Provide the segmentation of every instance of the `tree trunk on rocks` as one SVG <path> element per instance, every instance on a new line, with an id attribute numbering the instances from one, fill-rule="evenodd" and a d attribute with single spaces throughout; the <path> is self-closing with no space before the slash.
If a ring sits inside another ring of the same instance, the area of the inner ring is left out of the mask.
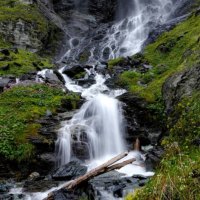
<path id="1" fill-rule="evenodd" d="M 70 190 L 76 187 L 82 183 L 83 182 L 87 181 L 92 178 L 96 176 L 104 173 L 109 172 L 116 169 L 119 169 L 129 164 L 130 164 L 136 160 L 133 158 L 114 165 L 113 164 L 120 160 L 128 155 L 127 151 L 111 159 L 105 163 L 94 169 L 90 171 L 84 175 L 72 181 L 71 181 L 62 187 L 61 189 L 65 189 Z M 47 198 L 46 200 L 51 200 L 53 196 L 53 193 L 50 193 Z"/>

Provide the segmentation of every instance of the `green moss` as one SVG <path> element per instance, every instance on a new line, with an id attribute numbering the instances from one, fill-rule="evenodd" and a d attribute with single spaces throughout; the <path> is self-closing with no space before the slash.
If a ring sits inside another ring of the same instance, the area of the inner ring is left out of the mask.
<path id="1" fill-rule="evenodd" d="M 17 0 L 0 0 L 0 22 L 17 21 L 20 19 L 33 24 L 35 25 L 35 31 L 39 31 L 42 35 L 45 35 L 48 31 L 48 23 L 46 19 L 44 17 L 39 11 L 39 10 L 35 4 L 31 5 L 27 5 L 22 3 Z"/>
<path id="2" fill-rule="evenodd" d="M 52 68 L 51 60 L 47 57 L 42 57 L 35 53 L 30 52 L 26 50 L 19 49 L 18 53 L 13 52 L 10 48 L 13 48 L 8 36 L 0 34 L 0 49 L 6 48 L 10 50 L 10 56 L 5 56 L 2 54 L 0 54 L 0 57 L 3 58 L 0 62 L 0 76 L 5 75 L 10 75 L 19 76 L 28 72 L 37 70 L 45 68 Z M 34 27 L 34 31 L 38 34 L 38 37 L 42 39 L 47 36 L 50 26 L 48 22 L 40 12 L 36 5 L 37 4 L 30 5 L 24 4 L 17 0 L 0 0 L 0 23 L 4 23 L 11 22 L 15 23 L 20 19 L 25 21 L 29 23 Z M 1 67 L 7 66 L 8 64 L 10 69 L 6 70 L 2 69 Z"/>
<path id="3" fill-rule="evenodd" d="M 108 67 L 110 70 L 115 66 L 119 65 L 123 63 L 125 58 L 121 57 L 111 60 L 108 61 Z"/>
<path id="4" fill-rule="evenodd" d="M 154 67 L 146 73 L 137 73 L 132 71 L 124 72 L 119 78 L 119 83 L 127 87 L 132 93 L 136 93 L 150 102 L 154 102 L 161 97 L 161 92 L 162 86 L 166 79 L 171 75 L 186 68 L 191 67 L 200 62 L 200 54 L 199 56 L 200 48 L 200 16 L 193 15 L 185 21 L 180 24 L 171 31 L 166 32 L 159 37 L 156 42 L 147 46 L 144 51 L 144 60 L 151 64 Z"/>
<path id="5" fill-rule="evenodd" d="M 34 147 L 29 143 L 28 139 L 30 136 L 34 136 L 38 135 L 39 124 L 35 123 L 35 120 L 38 119 L 45 114 L 47 110 L 49 110 L 54 113 L 57 107 L 61 106 L 61 101 L 63 98 L 73 100 L 78 98 L 75 94 L 71 94 L 65 95 L 62 90 L 55 87 L 51 87 L 43 84 L 37 84 L 30 86 L 17 86 L 10 89 L 6 91 L 0 95 L 0 155 L 10 160 L 16 160 L 21 161 L 29 159 L 34 153 Z"/>
<path id="6" fill-rule="evenodd" d="M 162 144 L 165 149 L 165 155 L 161 162 L 156 174 L 148 184 L 142 189 L 137 191 L 133 194 L 126 198 L 134 200 L 137 199 L 147 200 L 152 199 L 176 199 L 195 200 L 200 198 L 200 169 L 200 150 L 198 146 L 193 146 L 193 141 L 200 138 L 200 126 L 199 128 L 200 120 L 200 92 L 195 92 L 192 97 L 186 97 L 182 99 L 176 107 L 174 112 L 168 120 L 169 136 L 162 140 Z"/>
<path id="7" fill-rule="evenodd" d="M 82 72 L 77 74 L 72 78 L 76 79 L 80 79 L 85 77 L 86 73 L 87 72 Z"/>
<path id="8" fill-rule="evenodd" d="M 87 62 L 89 58 L 91 55 L 91 53 L 89 51 L 85 50 L 86 51 L 81 52 L 79 56 L 79 60 L 82 64 L 83 63 Z"/>
<path id="9" fill-rule="evenodd" d="M 49 58 L 45 58 L 41 57 L 35 53 L 30 52 L 26 50 L 18 50 L 18 53 L 16 53 L 11 50 L 10 51 L 10 56 L 7 56 L 5 60 L 6 61 L 0 61 L 0 71 L 0 75 L 6 75 L 10 74 L 12 75 L 19 76 L 23 74 L 27 73 L 31 71 L 35 71 L 39 69 L 50 68 L 54 67 L 53 66 L 51 63 Z M 9 65 L 9 69 L 7 70 L 5 70 L 1 69 L 2 66 L 6 66 L 4 65 Z M 3 56 L 1 53 L 0 56 Z"/>
<path id="10" fill-rule="evenodd" d="M 200 199 L 200 156 L 200 151 L 199 147 L 193 144 L 193 140 L 200 138 L 200 130 L 199 126 L 200 122 L 200 94 L 198 90 L 190 97 L 184 97 L 177 105 L 173 114 L 169 116 L 167 125 L 169 134 L 169 136 L 163 139 L 162 144 L 165 149 L 165 154 L 161 162 L 156 171 L 156 175 L 149 181 L 145 187 L 127 196 L 126 200 L 159 200 L 163 199 L 192 200 Z M 144 74 L 133 72 L 124 72 L 120 77 L 119 81 L 127 87 L 131 92 L 136 93 L 140 96 L 144 97 L 148 102 L 151 102 L 149 109 L 152 109 L 159 114 L 155 114 L 161 116 L 164 108 L 160 109 L 158 107 L 163 103 L 158 101 L 162 97 L 161 92 L 163 84 L 169 76 L 177 72 L 194 66 L 200 62 L 200 58 L 199 54 L 200 50 L 200 16 L 195 14 L 185 21 L 181 23 L 172 30 L 161 35 L 156 42 L 147 46 L 144 51 L 144 56 L 153 67 L 150 71 Z"/>

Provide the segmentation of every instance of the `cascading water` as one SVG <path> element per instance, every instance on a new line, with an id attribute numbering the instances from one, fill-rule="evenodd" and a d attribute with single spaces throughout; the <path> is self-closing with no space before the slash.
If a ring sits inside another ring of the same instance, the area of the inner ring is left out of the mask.
<path id="1" fill-rule="evenodd" d="M 65 122 L 63 127 L 59 130 L 59 137 L 56 144 L 57 150 L 58 165 L 62 165 L 68 163 L 73 156 L 77 157 L 73 151 L 73 145 L 80 145 L 84 146 L 85 150 L 88 154 L 88 159 L 95 159 L 104 157 L 110 155 L 115 155 L 124 151 L 125 147 L 123 139 L 123 135 L 124 129 L 122 112 L 120 104 L 117 100 L 112 97 L 112 94 L 116 94 L 111 92 L 111 96 L 106 95 L 101 92 L 110 90 L 104 85 L 105 80 L 102 75 L 96 74 L 96 83 L 86 90 L 79 86 L 78 88 L 86 99 L 89 99 L 82 107 L 74 116 L 70 121 Z M 77 88 L 75 84 L 70 83 L 70 79 L 65 76 L 65 80 L 69 80 L 65 85 L 72 90 L 77 91 Z M 123 90 L 122 90 L 117 92 L 119 93 L 123 93 Z"/>
<path id="2" fill-rule="evenodd" d="M 116 96 L 122 94 L 125 90 L 110 90 L 105 84 L 106 77 L 88 70 L 89 76 L 91 72 L 95 77 L 96 83 L 88 88 L 82 87 L 76 84 L 68 77 L 62 73 L 63 69 L 59 70 L 65 80 L 65 85 L 68 90 L 81 93 L 87 101 L 73 117 L 71 120 L 62 122 L 62 127 L 59 131 L 58 138 L 56 144 L 58 165 L 60 166 L 65 164 L 75 157 L 77 157 L 76 150 L 79 146 L 84 154 L 83 160 L 89 160 L 87 164 L 89 168 L 93 168 L 112 157 L 124 151 L 126 147 L 123 137 L 124 127 L 122 109 L 119 101 L 115 99 Z M 87 50 L 88 58 L 88 63 L 96 63 L 121 56 L 128 56 L 133 54 L 139 52 L 150 31 L 157 25 L 166 21 L 173 10 L 173 0 L 118 0 L 118 10 L 116 16 L 116 20 L 113 24 L 104 26 L 104 23 L 91 34 L 87 27 L 80 23 L 76 23 L 76 30 L 79 30 L 79 24 L 83 25 L 80 29 L 81 33 L 69 34 L 68 50 L 60 60 L 65 62 L 71 64 L 80 60 L 80 55 L 83 49 Z M 91 16 L 87 16 L 88 8 L 88 0 L 84 2 L 80 0 L 74 0 L 74 6 L 77 12 L 82 12 L 84 20 L 88 20 L 93 23 L 95 20 Z M 127 175 L 140 174 L 148 176 L 154 174 L 146 172 L 145 168 L 140 166 L 129 165 L 119 171 Z M 47 193 L 53 190 L 53 189 L 45 193 L 33 194 L 28 194 L 26 199 L 42 199 L 46 197 Z M 37 81 L 42 81 L 41 77 L 45 77 L 47 73 L 53 73 L 53 70 L 44 70 L 38 73 Z M 135 157 L 137 160 L 141 160 L 141 153 L 132 151 L 126 159 Z M 103 32 L 97 40 L 97 37 L 99 32 Z M 85 32 L 84 36 L 81 34 Z M 73 24 L 73 19 L 71 24 Z"/>
<path id="3" fill-rule="evenodd" d="M 129 56 L 134 54 L 140 51 L 144 42 L 147 38 L 149 33 L 153 28 L 159 24 L 165 23 L 168 18 L 175 8 L 174 0 L 118 0 L 118 9 L 116 13 L 116 21 L 110 27 L 106 27 L 102 24 L 95 29 L 88 32 L 86 30 L 86 36 L 83 37 L 75 36 L 71 38 L 68 50 L 61 60 L 70 63 L 80 59 L 80 57 L 84 57 L 84 60 L 87 56 L 87 63 L 95 63 L 115 58 L 121 56 Z M 75 40 L 76 41 L 76 45 L 72 42 Z M 94 33 L 92 35 L 91 31 Z"/>

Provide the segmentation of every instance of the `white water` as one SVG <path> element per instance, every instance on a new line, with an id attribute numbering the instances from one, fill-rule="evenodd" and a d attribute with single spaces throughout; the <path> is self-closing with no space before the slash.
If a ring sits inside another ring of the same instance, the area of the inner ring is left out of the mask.
<path id="1" fill-rule="evenodd" d="M 125 150 L 125 145 L 123 139 L 124 126 L 123 121 L 123 117 L 121 107 L 119 102 L 114 98 L 116 94 L 122 94 L 124 90 L 111 91 L 104 83 L 106 79 L 102 75 L 96 74 L 95 79 L 96 83 L 90 87 L 86 89 L 73 83 L 66 75 L 63 75 L 65 79 L 67 88 L 73 91 L 82 93 L 82 96 L 88 100 L 74 116 L 70 121 L 66 121 L 63 126 L 59 131 L 59 135 L 58 139 L 56 143 L 57 149 L 58 164 L 61 165 L 65 164 L 70 161 L 74 154 L 72 148 L 73 143 L 79 144 L 84 143 L 89 153 L 88 157 L 91 159 L 96 159 L 103 158 L 108 155 L 115 155 L 120 153 Z M 109 93 L 109 95 L 102 94 L 105 92 Z"/>
<path id="2" fill-rule="evenodd" d="M 64 60 L 72 62 L 79 58 L 80 54 L 84 51 L 89 52 L 90 56 L 89 55 L 88 63 L 94 63 L 115 58 L 122 56 L 130 56 L 140 51 L 150 32 L 154 28 L 159 24 L 163 24 L 168 20 L 170 15 L 175 9 L 175 0 L 118 0 L 118 9 L 116 19 L 112 26 L 108 28 L 104 36 L 95 44 L 93 38 L 88 37 L 86 30 L 86 37 L 80 37 L 75 34 L 70 40 L 68 46 L 70 47 L 61 59 L 60 61 Z M 79 41 L 77 45 L 74 46 L 71 41 L 75 41 L 73 40 Z"/>
<path id="3" fill-rule="evenodd" d="M 168 18 L 173 10 L 173 0 L 148 0 L 150 1 L 142 0 L 130 0 L 130 7 L 131 5 L 135 8 L 128 8 L 133 10 L 130 15 L 126 17 L 122 16 L 126 13 L 121 14 L 122 19 L 117 23 L 108 31 L 108 35 L 109 39 L 105 47 L 106 48 L 115 47 L 112 51 L 110 58 L 115 58 L 121 56 L 129 56 L 141 51 L 142 46 L 147 38 L 149 33 L 156 25 L 164 23 Z M 119 10 L 119 15 L 121 10 L 123 10 L 123 1 L 119 0 L 120 9 Z M 128 3 L 129 0 L 125 2 Z"/>
<path id="4" fill-rule="evenodd" d="M 95 74 L 96 83 L 88 88 L 84 88 L 74 83 L 70 78 L 63 74 L 66 83 L 65 85 L 69 90 L 80 93 L 87 101 L 73 118 L 69 121 L 63 122 L 63 126 L 59 131 L 59 136 L 56 143 L 58 151 L 57 154 L 58 160 L 58 164 L 62 165 L 69 162 L 72 158 L 74 156 L 72 146 L 74 142 L 86 143 L 88 149 L 90 161 L 87 163 L 88 169 L 92 169 L 106 161 L 117 154 L 123 152 L 126 148 L 123 138 L 123 133 L 124 129 L 123 124 L 123 117 L 120 104 L 114 97 L 123 93 L 123 90 L 111 91 L 104 83 L 106 78 L 99 74 Z M 91 56 L 89 61 L 92 62 L 101 60 L 105 60 L 103 53 L 105 49 L 109 49 L 109 55 L 107 59 L 115 58 L 121 56 L 128 56 L 139 52 L 150 31 L 155 26 L 160 23 L 164 23 L 168 18 L 173 6 L 172 0 L 149 0 L 149 2 L 144 0 L 132 0 L 132 5 L 134 5 L 133 13 L 132 13 L 127 16 L 120 16 L 121 18 L 107 31 L 106 35 L 99 44 L 100 53 L 97 60 L 94 59 L 95 46 L 90 49 Z M 154 174 L 151 172 L 146 172 L 145 167 L 139 165 L 145 160 L 140 152 L 130 152 L 126 159 L 135 157 L 138 161 L 119 170 L 119 172 L 126 174 L 127 176 L 131 176 L 135 174 L 139 174 L 149 176 Z M 35 200 L 40 200 L 46 197 L 49 192 L 59 188 L 52 188 L 52 189 L 43 193 L 38 193 L 27 195 L 26 199 Z M 80 49 L 79 45 L 68 50 L 64 57 L 70 57 L 75 58 L 76 54 L 72 55 L 72 54 Z M 45 77 L 45 70 L 37 74 L 44 77 Z M 86 134 L 86 141 L 82 141 L 83 134 Z M 18 193 L 17 189 L 10 192 L 13 193 Z M 85 38 L 80 38 L 80 44 L 84 39 Z M 43 81 L 39 77 L 37 81 Z M 123 4 L 123 0 L 119 1 Z M 21 193 L 21 188 L 18 192 Z M 62 74 L 62 69 L 60 71 Z"/>

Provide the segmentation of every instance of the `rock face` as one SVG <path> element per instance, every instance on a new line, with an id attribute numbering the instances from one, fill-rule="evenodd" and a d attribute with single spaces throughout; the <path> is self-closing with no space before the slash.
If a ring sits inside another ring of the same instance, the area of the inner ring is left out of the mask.
<path id="1" fill-rule="evenodd" d="M 109 0 L 100 0 L 102 1 L 96 0 L 87 0 L 83 1 L 79 0 L 74 1 L 68 0 L 64 0 L 66 1 L 59 0 L 57 1 L 53 0 L 54 10 L 60 15 L 65 18 L 67 14 L 66 10 L 67 11 L 73 10 L 77 9 L 79 12 L 84 13 L 95 16 L 96 20 L 98 21 L 102 21 L 107 22 L 113 20 L 115 15 L 116 10 L 117 2 L 116 0 L 113 1 Z"/>
<path id="2" fill-rule="evenodd" d="M 83 175 L 87 172 L 87 168 L 86 166 L 82 166 L 80 162 L 76 161 L 72 161 L 67 164 L 63 166 L 62 166 L 53 173 L 52 178 L 55 180 L 64 181 L 62 180 L 67 181 L 72 180 Z"/>
<path id="3" fill-rule="evenodd" d="M 16 47 L 29 49 L 34 52 L 42 49 L 43 45 L 42 40 L 44 36 L 44 35 L 35 31 L 35 25 L 31 23 L 19 19 L 17 22 L 9 21 L 4 22 L 0 22 L 0 33 L 5 36 L 5 39 L 14 44 L 15 44 Z"/>
<path id="4" fill-rule="evenodd" d="M 120 101 L 124 103 L 124 113 L 126 120 L 126 124 L 127 132 L 126 139 L 131 146 L 131 148 L 136 139 L 139 138 L 140 141 L 142 146 L 145 146 L 151 144 L 151 145 L 155 145 L 158 141 L 158 139 L 161 133 L 161 127 L 162 125 L 158 122 L 153 120 L 153 113 L 149 112 L 147 106 L 148 106 L 147 102 L 143 99 L 139 97 L 129 93 L 126 93 L 119 97 Z"/>
<path id="5" fill-rule="evenodd" d="M 165 102 L 166 108 L 167 113 L 171 113 L 178 102 L 185 96 L 191 96 L 194 91 L 199 91 L 200 89 L 200 78 L 199 80 L 200 74 L 200 65 L 197 65 L 197 66 L 179 73 L 175 74 L 168 78 L 163 87 L 162 94 L 163 92 L 163 97 Z"/>

